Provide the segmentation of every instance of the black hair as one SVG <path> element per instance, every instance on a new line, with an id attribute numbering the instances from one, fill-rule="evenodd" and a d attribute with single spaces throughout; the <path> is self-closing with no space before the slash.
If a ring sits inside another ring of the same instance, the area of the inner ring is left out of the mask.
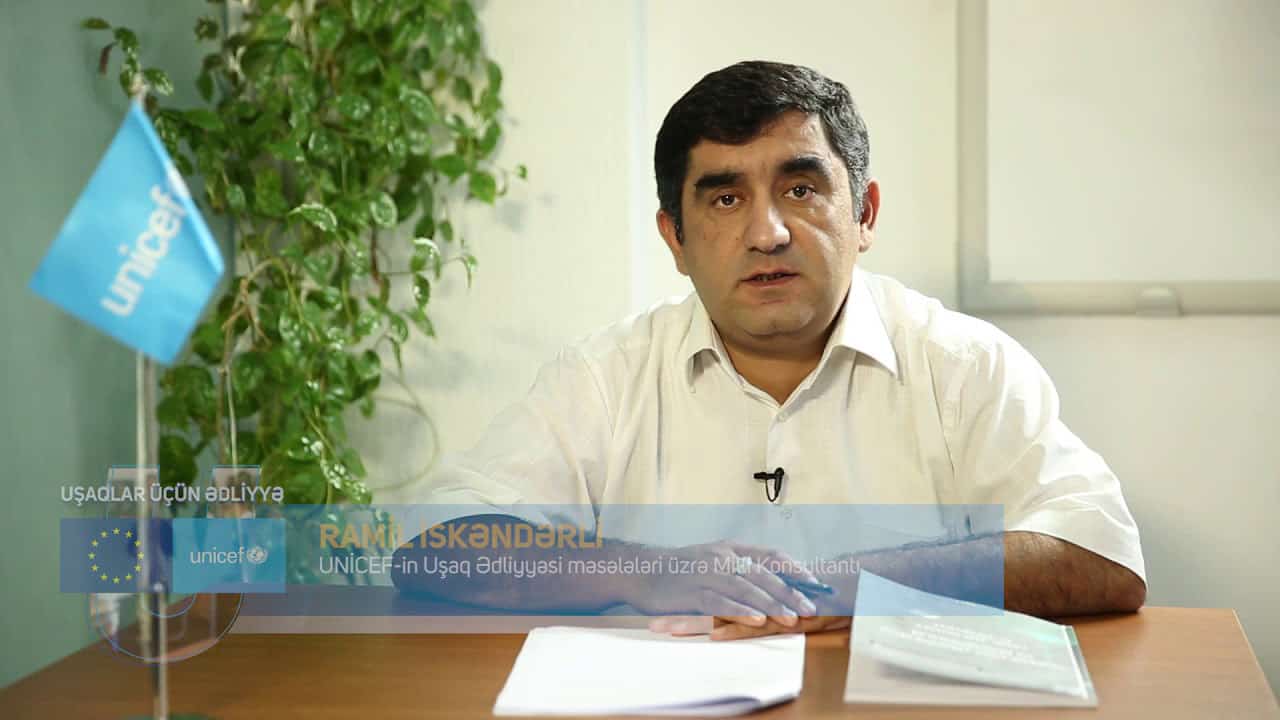
<path id="1" fill-rule="evenodd" d="M 868 180 L 869 146 L 866 127 L 847 88 L 808 67 L 765 61 L 743 61 L 706 75 L 679 99 L 667 113 L 656 139 L 654 162 L 660 208 L 673 218 L 678 240 L 683 242 L 681 212 L 682 187 L 688 171 L 689 153 L 698 142 L 704 140 L 728 144 L 745 144 L 757 136 L 770 123 L 787 111 L 794 110 L 820 117 L 829 144 L 846 166 L 854 202 L 855 217 L 862 217 L 864 189 Z"/>

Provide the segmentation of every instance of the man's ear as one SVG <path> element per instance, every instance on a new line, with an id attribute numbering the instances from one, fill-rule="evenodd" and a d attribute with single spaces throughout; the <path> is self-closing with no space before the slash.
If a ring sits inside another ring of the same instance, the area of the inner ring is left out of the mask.
<path id="1" fill-rule="evenodd" d="M 880 205 L 880 196 L 878 183 L 874 180 L 870 180 L 864 192 L 862 212 L 859 221 L 859 252 L 863 253 L 870 249 L 874 241 L 874 230 Z"/>
<path id="2" fill-rule="evenodd" d="M 689 274 L 684 263 L 683 246 L 678 239 L 674 219 L 661 208 L 656 215 L 658 229 L 673 257 L 677 271 L 686 276 Z"/>

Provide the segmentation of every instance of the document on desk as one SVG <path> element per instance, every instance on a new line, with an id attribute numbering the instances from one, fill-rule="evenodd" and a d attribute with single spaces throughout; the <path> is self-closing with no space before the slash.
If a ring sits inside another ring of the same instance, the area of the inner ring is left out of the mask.
<path id="1" fill-rule="evenodd" d="M 557 715 L 632 714 L 687 716 L 725 716 L 741 714 L 796 698 L 802 688 L 805 636 L 796 634 L 712 643 L 707 636 L 675 637 L 646 630 L 551 627 L 530 631 L 494 708 L 495 715 Z"/>
<path id="2" fill-rule="evenodd" d="M 852 703 L 1045 707 L 1096 707 L 1096 695 L 1072 628 L 1014 612 L 1000 611 L 916 590 L 864 571 L 860 576 L 844 701 Z"/>

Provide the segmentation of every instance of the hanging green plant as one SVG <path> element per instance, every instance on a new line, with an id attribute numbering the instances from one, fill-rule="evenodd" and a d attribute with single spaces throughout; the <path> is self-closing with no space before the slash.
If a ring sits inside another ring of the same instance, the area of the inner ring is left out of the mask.
<path id="1" fill-rule="evenodd" d="M 112 42 L 101 51 L 100 72 L 107 73 L 114 49 L 122 55 L 119 83 L 129 98 L 145 93 L 148 113 L 180 171 L 203 182 L 202 209 L 233 221 L 237 271 L 196 331 L 186 358 L 160 376 L 159 449 L 163 484 L 195 482 L 197 457 L 212 445 L 219 463 L 260 464 L 264 483 L 283 487 L 286 503 L 369 502 L 365 465 L 348 438 L 342 415 L 353 404 L 371 418 L 388 355 L 398 367 L 411 327 L 426 336 L 435 337 L 428 309 L 433 285 L 451 265 L 459 265 L 469 284 L 477 262 L 450 219 L 452 205 L 467 198 L 490 204 L 505 194 L 510 176 L 525 177 L 523 166 L 509 172 L 495 166 L 492 156 L 502 135 L 502 71 L 484 52 L 476 14 L 469 0 L 324 1 L 261 0 L 245 6 L 228 33 L 224 18 L 202 17 L 195 26 L 196 38 L 214 45 L 194 83 L 208 107 L 171 108 L 158 99 L 174 91 L 164 70 L 142 66 L 136 33 L 95 17 L 84 22 L 85 28 L 111 32 Z"/>

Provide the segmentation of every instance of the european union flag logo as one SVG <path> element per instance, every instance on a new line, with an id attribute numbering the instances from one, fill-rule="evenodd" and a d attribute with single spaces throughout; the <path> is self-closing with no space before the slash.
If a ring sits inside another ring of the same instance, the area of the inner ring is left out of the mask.
<path id="1" fill-rule="evenodd" d="M 176 170 L 141 105 L 136 101 L 31 281 L 32 290 L 82 320 L 163 363 L 171 364 L 185 343 L 224 271 L 223 259 L 180 174 Z"/>
<path id="2" fill-rule="evenodd" d="M 65 518 L 60 521 L 60 588 L 62 592 L 80 593 L 89 592 L 108 592 L 131 593 L 138 591 L 143 565 L 147 564 L 152 582 L 161 582 L 168 586 L 171 572 L 171 562 L 172 532 L 170 521 L 159 519 L 148 520 L 148 536 L 144 545 L 138 531 L 139 521 L 135 518 Z"/>

